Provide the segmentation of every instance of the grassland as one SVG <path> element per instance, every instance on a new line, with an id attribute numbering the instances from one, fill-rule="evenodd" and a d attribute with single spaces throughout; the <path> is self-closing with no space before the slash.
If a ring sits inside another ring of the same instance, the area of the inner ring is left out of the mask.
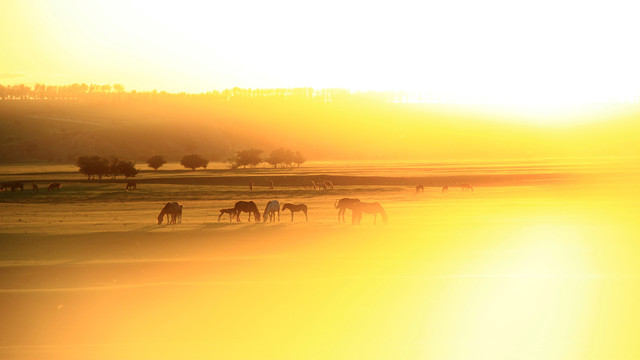
<path id="1" fill-rule="evenodd" d="M 64 185 L 60 192 L 30 192 L 0 192 L 0 247 L 1 357 L 19 359 L 203 359 L 354 359 L 422 358 L 445 359 L 577 359 L 640 356 L 634 335 L 640 331 L 639 291 L 640 213 L 637 164 L 627 159 L 582 160 L 536 162 L 479 162 L 423 164 L 311 163 L 298 169 L 272 169 L 185 171 L 169 164 L 166 171 L 140 173 L 137 191 L 124 191 L 124 180 L 86 181 L 73 166 L 3 166 L 0 180 L 42 184 L 57 180 Z M 280 223 L 239 222 L 218 221 L 218 209 L 232 206 L 236 200 L 254 200 L 261 210 L 272 199 L 309 205 L 309 221 L 282 213 Z M 337 222 L 334 200 L 348 196 L 382 203 L 390 217 L 388 225 L 375 224 L 369 215 L 360 226 Z M 182 225 L 157 225 L 156 216 L 167 200 L 185 203 Z M 302 180 L 330 179 L 337 187 L 324 192 L 301 187 Z M 462 192 L 458 187 L 441 194 L 442 183 L 455 185 L 462 181 L 474 184 L 475 192 Z M 425 183 L 425 193 L 415 193 L 416 183 Z M 251 179 L 257 184 L 252 192 L 247 185 Z M 267 180 L 274 180 L 275 189 L 267 188 Z"/>

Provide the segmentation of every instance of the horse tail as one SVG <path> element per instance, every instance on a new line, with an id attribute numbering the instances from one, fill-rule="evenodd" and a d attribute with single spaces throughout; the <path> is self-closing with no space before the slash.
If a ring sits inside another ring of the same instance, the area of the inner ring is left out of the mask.
<path id="1" fill-rule="evenodd" d="M 386 212 L 382 206 L 380 206 L 380 213 L 384 224 L 387 224 L 388 218 Z"/>

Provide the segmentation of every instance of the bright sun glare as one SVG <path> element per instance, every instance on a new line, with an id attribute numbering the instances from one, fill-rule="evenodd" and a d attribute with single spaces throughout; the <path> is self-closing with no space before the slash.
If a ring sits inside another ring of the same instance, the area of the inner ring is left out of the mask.
<path id="1" fill-rule="evenodd" d="M 330 1 L 319 3 L 280 0 L 273 2 L 246 1 L 232 2 L 181 2 L 179 7 L 172 3 L 122 0 L 113 2 L 63 1 L 29 3 L 8 1 L 3 15 L 25 40 L 5 44 L 4 55 L 29 50 L 40 55 L 41 62 L 25 61 L 24 56 L 9 56 L 5 72 L 24 75 L 11 81 L 42 81 L 51 83 L 92 82 L 124 83 L 130 89 L 198 92 L 235 87 L 254 88 L 294 87 L 345 88 L 356 90 L 404 90 L 418 92 L 431 100 L 485 103 L 531 103 L 635 101 L 640 93 L 639 50 L 634 44 L 640 25 L 635 19 L 636 5 L 632 2 L 543 1 L 530 4 L 503 0 L 443 2 L 402 1 L 398 2 Z"/>

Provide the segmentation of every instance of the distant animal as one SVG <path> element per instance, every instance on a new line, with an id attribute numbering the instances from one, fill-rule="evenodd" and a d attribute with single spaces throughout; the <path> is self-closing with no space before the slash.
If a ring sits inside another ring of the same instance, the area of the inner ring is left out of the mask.
<path id="1" fill-rule="evenodd" d="M 353 209 L 353 205 L 359 203 L 360 201 L 359 199 L 353 198 L 343 198 L 339 200 L 338 200 L 334 203 L 334 207 L 338 209 L 339 209 L 338 214 L 338 221 L 339 223 L 342 216 L 342 222 L 345 222 L 344 217 L 344 213 L 345 213 L 347 209 Z"/>
<path id="2" fill-rule="evenodd" d="M 248 212 L 249 216 L 248 221 L 250 221 L 251 216 L 252 212 L 254 215 L 255 221 L 260 221 L 260 214 L 256 205 L 253 201 L 237 201 L 234 207 L 236 211 L 236 218 L 239 223 L 240 221 L 240 214 L 243 212 Z"/>
<path id="3" fill-rule="evenodd" d="M 274 188 L 274 184 L 273 180 L 269 180 L 269 185 L 271 190 L 275 189 Z"/>
<path id="4" fill-rule="evenodd" d="M 12 192 L 19 188 L 22 193 L 24 186 L 22 182 L 5 182 L 0 185 L 0 190 L 12 189 L 11 190 Z"/>
<path id="5" fill-rule="evenodd" d="M 47 189 L 48 193 L 50 191 L 59 191 L 62 186 L 60 183 L 50 183 Z"/>
<path id="6" fill-rule="evenodd" d="M 172 224 L 181 223 L 183 205 L 176 202 L 168 202 L 163 208 L 157 218 L 159 226 L 162 223 L 165 215 L 167 215 L 167 220 L 168 224 Z"/>
<path id="7" fill-rule="evenodd" d="M 33 183 L 32 184 L 32 192 L 39 192 L 39 190 L 37 184 Z"/>
<path id="8" fill-rule="evenodd" d="M 218 220 L 219 221 L 224 214 L 229 214 L 230 218 L 230 222 L 231 222 L 233 218 L 237 216 L 236 209 L 234 208 L 229 208 L 227 209 L 222 209 L 220 210 L 220 214 Z"/>
<path id="9" fill-rule="evenodd" d="M 325 191 L 327 188 L 334 189 L 334 186 L 332 182 L 328 180 L 324 181 L 323 183 L 325 187 Z"/>
<path id="10" fill-rule="evenodd" d="M 249 183 L 249 187 L 250 191 L 252 191 L 254 186 L 254 181 L 250 181 Z"/>
<path id="11" fill-rule="evenodd" d="M 323 182 L 321 181 L 315 184 L 317 184 L 317 190 L 325 190 L 326 192 L 327 188 L 327 185 Z"/>
<path id="12" fill-rule="evenodd" d="M 277 213 L 278 221 L 280 221 L 279 215 L 280 213 L 280 206 L 278 201 L 277 200 L 273 200 L 268 202 L 265 208 L 263 215 L 263 221 L 266 222 L 267 220 L 267 215 L 268 217 L 270 222 L 271 222 L 275 221 L 276 215 Z"/>
<path id="13" fill-rule="evenodd" d="M 314 181 L 313 180 L 309 180 L 307 181 L 303 181 L 303 188 L 306 189 L 309 187 L 313 187 L 311 188 L 316 189 L 316 185 Z"/>
<path id="14" fill-rule="evenodd" d="M 421 184 L 420 184 L 416 186 L 416 192 L 424 192 L 424 186 Z"/>
<path id="15" fill-rule="evenodd" d="M 125 189 L 127 191 L 132 190 L 136 190 L 137 186 L 136 182 L 128 182 Z"/>
<path id="16" fill-rule="evenodd" d="M 360 224 L 362 217 L 362 213 L 374 214 L 374 224 L 376 224 L 377 214 L 381 215 L 383 223 L 387 224 L 387 215 L 383 207 L 377 202 L 371 203 L 359 202 L 354 204 L 352 208 L 352 224 Z"/>
<path id="17" fill-rule="evenodd" d="M 448 185 L 444 185 L 442 188 L 441 192 L 444 193 L 444 192 L 448 192 L 449 188 L 449 186 Z"/>
<path id="18" fill-rule="evenodd" d="M 474 191 L 471 185 L 467 183 L 460 185 L 463 192 L 465 191 L 469 191 L 473 192 Z"/>
<path id="19" fill-rule="evenodd" d="M 308 211 L 307 205 L 303 204 L 295 204 L 287 203 L 282 206 L 282 210 L 283 212 L 287 209 L 291 211 L 291 221 L 293 221 L 295 212 L 300 212 L 300 211 L 304 213 L 306 218 L 306 221 L 308 221 L 307 209 Z"/>

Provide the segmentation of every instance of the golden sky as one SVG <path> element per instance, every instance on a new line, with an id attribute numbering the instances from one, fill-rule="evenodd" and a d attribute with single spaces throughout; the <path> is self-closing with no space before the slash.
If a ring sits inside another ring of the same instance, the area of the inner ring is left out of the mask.
<path id="1" fill-rule="evenodd" d="M 318 88 L 339 87 L 360 90 L 408 90 L 434 94 L 449 94 L 460 100 L 510 102 L 627 100 L 640 94 L 640 49 L 637 45 L 640 23 L 635 18 L 640 8 L 636 1 L 518 1 L 500 0 L 478 1 L 285 1 L 158 1 L 2 0 L 0 4 L 0 83 L 6 84 L 43 82 L 48 84 L 91 83 L 123 83 L 127 89 L 198 92 L 235 87 L 253 88 L 310 86 Z"/>

